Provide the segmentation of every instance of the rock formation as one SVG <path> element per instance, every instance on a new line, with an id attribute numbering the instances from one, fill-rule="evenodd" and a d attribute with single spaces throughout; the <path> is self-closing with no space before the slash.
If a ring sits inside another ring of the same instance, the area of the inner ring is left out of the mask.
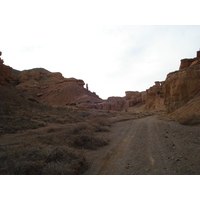
<path id="1" fill-rule="evenodd" d="M 13 78 L 12 77 L 12 68 L 3 64 L 5 62 L 0 58 L 0 85 L 4 85 L 12 82 Z M 0 53 L 0 57 L 2 54 L 0 51 Z"/>
<path id="2" fill-rule="evenodd" d="M 100 102 L 102 101 L 97 95 L 89 91 L 83 87 L 85 84 L 83 80 L 72 78 L 64 78 L 61 73 L 52 73 L 44 69 L 40 68 L 34 68 L 36 69 L 26 70 L 21 72 L 18 76 L 19 84 L 15 87 L 19 90 L 23 91 L 26 96 L 30 98 L 34 99 L 39 102 L 51 105 L 57 105 L 62 106 L 69 105 L 73 105 L 81 107 L 81 104 L 85 103 L 90 107 L 89 103 Z M 86 105 L 83 106 L 86 107 Z"/>
<path id="3" fill-rule="evenodd" d="M 186 59 L 191 61 L 187 62 L 187 65 L 185 61 L 181 60 L 181 64 L 179 70 L 168 74 L 165 83 L 165 102 L 167 113 L 170 113 L 183 106 L 193 98 L 198 95 L 200 94 L 200 51 L 197 52 L 197 57 L 192 59 Z"/>
<path id="4" fill-rule="evenodd" d="M 126 102 L 124 98 L 122 97 L 109 97 L 108 99 L 103 101 L 104 102 L 98 103 L 98 104 L 96 108 L 100 110 L 111 110 L 120 111 L 124 109 L 124 106 Z"/>
<path id="5" fill-rule="evenodd" d="M 0 59 L 0 64 L 1 66 L 4 62 L 0 57 Z M 0 52 L 0 56 L 2 55 L 2 52 Z"/>
<path id="6" fill-rule="evenodd" d="M 145 100 L 142 101 L 145 102 L 145 108 L 148 110 L 163 110 L 165 109 L 164 104 L 164 90 L 163 90 L 165 82 L 163 80 L 162 82 L 156 81 L 154 86 L 150 87 L 147 91 L 146 89 Z M 144 93 L 143 96 L 144 98 Z"/>
<path id="7" fill-rule="evenodd" d="M 199 63 L 200 59 L 200 51 L 197 51 L 197 56 L 194 58 L 186 59 L 182 59 L 181 62 L 179 69 L 179 70 L 186 69 L 195 65 L 198 63 Z"/>
<path id="8" fill-rule="evenodd" d="M 25 70 L 20 73 L 18 77 L 19 82 L 21 83 L 31 80 L 39 80 L 41 78 L 41 74 L 36 70 L 32 69 L 33 70 Z"/>
<path id="9" fill-rule="evenodd" d="M 200 93 L 200 50 L 195 58 L 187 59 L 182 59 L 181 61 L 179 70 L 168 74 L 165 81 L 156 81 L 155 84 L 144 92 L 132 91 L 126 91 L 124 97 L 110 97 L 106 100 L 102 100 L 96 94 L 89 91 L 87 83 L 84 89 L 85 84 L 83 80 L 72 78 L 64 78 L 61 73 L 57 72 L 52 73 L 42 68 L 37 68 L 29 70 L 19 71 L 15 70 L 10 67 L 5 65 L 2 59 L 0 57 L 0 85 L 12 84 L 16 89 L 20 91 L 25 98 L 29 100 L 50 105 L 66 106 L 73 106 L 80 108 L 88 109 L 89 108 L 103 110 L 114 110 L 118 111 L 131 109 L 132 110 L 136 109 L 149 110 L 165 110 L 166 108 L 167 113 L 176 113 L 176 117 L 181 113 L 185 113 L 186 116 L 188 113 L 197 115 L 197 111 L 200 110 L 200 105 L 199 101 Z"/>
<path id="10" fill-rule="evenodd" d="M 142 96 L 140 92 L 136 91 L 126 91 L 125 94 L 126 92 L 125 100 L 127 101 L 126 106 L 127 107 L 132 107 L 141 102 L 142 100 Z"/>

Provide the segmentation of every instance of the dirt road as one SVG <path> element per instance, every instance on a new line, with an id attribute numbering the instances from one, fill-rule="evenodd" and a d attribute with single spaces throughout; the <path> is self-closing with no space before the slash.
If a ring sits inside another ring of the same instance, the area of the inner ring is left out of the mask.
<path id="1" fill-rule="evenodd" d="M 91 167 L 84 174 L 103 175 L 162 175 L 185 174 L 200 174 L 200 126 L 186 126 L 170 121 L 159 120 L 156 116 L 151 116 L 145 118 L 115 123 L 111 129 L 111 132 L 106 135 L 110 140 L 110 144 L 96 151 L 91 152 L 87 151 L 87 156 L 91 163 Z"/>

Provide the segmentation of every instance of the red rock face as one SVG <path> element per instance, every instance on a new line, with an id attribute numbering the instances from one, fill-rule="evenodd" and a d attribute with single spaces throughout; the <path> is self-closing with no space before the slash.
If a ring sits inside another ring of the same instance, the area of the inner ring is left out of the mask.
<path id="1" fill-rule="evenodd" d="M 0 59 L 0 64 L 1 66 L 4 62 L 0 57 Z M 2 52 L 0 52 L 0 56 L 2 55 Z"/>
<path id="2" fill-rule="evenodd" d="M 200 70 L 187 69 L 179 71 L 168 74 L 166 81 L 165 90 L 165 103 L 167 112 L 170 113 L 174 111 L 184 105 L 190 100 L 200 93 Z"/>
<path id="3" fill-rule="evenodd" d="M 197 51 L 197 56 L 194 58 L 186 59 L 182 59 L 181 62 L 179 69 L 180 70 L 188 68 L 197 64 L 198 63 L 200 63 L 200 51 Z"/>
<path id="4" fill-rule="evenodd" d="M 194 59 L 182 59 L 181 62 L 179 69 L 180 70 L 187 68 L 196 60 Z"/>
<path id="5" fill-rule="evenodd" d="M 0 58 L 0 85 L 4 85 L 8 83 L 11 83 L 12 81 L 12 68 L 3 64 L 5 62 Z M 0 57 L 2 54 L 0 51 L 0 53 Z"/>
<path id="6" fill-rule="evenodd" d="M 31 80 L 37 80 L 41 78 L 41 74 L 36 70 L 32 69 L 34 70 L 25 70 L 20 73 L 18 77 L 19 82 L 21 83 Z"/>
<path id="7" fill-rule="evenodd" d="M 118 111 L 127 109 L 131 107 L 140 106 L 144 109 L 149 110 L 164 110 L 166 106 L 166 111 L 169 113 L 173 112 L 182 107 L 195 98 L 200 94 L 200 51 L 198 51 L 196 58 L 181 60 L 180 70 L 168 74 L 166 80 L 162 82 L 155 82 L 155 85 L 144 92 L 131 91 L 127 91 L 125 97 L 110 97 L 106 100 L 100 99 L 96 94 L 89 91 L 87 84 L 85 89 L 84 86 L 85 84 L 83 80 L 72 78 L 64 78 L 60 72 L 52 73 L 44 69 L 40 68 L 29 70 L 25 70 L 21 72 L 14 70 L 10 67 L 3 64 L 3 60 L 0 59 L 0 85 L 11 84 L 15 85 L 15 88 L 23 92 L 25 98 L 33 100 L 45 104 L 63 106 L 67 105 L 71 106 L 75 106 L 79 108 L 93 108 L 103 110 L 116 110 Z"/>
<path id="8" fill-rule="evenodd" d="M 151 87 L 147 90 L 146 89 L 145 102 L 145 106 L 147 110 L 163 110 L 165 109 L 164 104 L 164 92 L 163 88 L 165 83 L 164 81 L 162 82 L 157 81 L 156 83 L 155 81 L 155 85 Z"/>
<path id="9" fill-rule="evenodd" d="M 33 69 L 31 70 L 26 70 L 21 72 L 18 77 L 20 84 L 17 85 L 16 88 L 24 92 L 28 99 L 29 98 L 35 99 L 37 101 L 45 104 L 62 106 L 69 105 L 73 105 L 77 106 L 84 103 L 89 104 L 103 101 L 97 96 L 97 95 L 89 91 L 83 87 L 85 84 L 83 80 L 72 78 L 64 78 L 61 73 L 52 73 L 44 69 Z"/>
<path id="10" fill-rule="evenodd" d="M 198 57 L 193 59 L 183 59 L 185 60 L 189 60 L 188 64 L 184 67 L 182 66 L 179 71 L 173 72 L 168 74 L 165 83 L 165 87 L 164 91 L 165 95 L 165 103 L 167 112 L 169 113 L 173 112 L 183 106 L 188 102 L 195 97 L 200 94 L 200 60 Z M 200 54 L 197 51 L 197 56 Z"/>
<path id="11" fill-rule="evenodd" d="M 112 110 L 119 111 L 123 110 L 126 102 L 124 98 L 122 97 L 110 97 L 106 100 L 105 100 L 97 105 L 96 108 L 100 110 Z"/>
<path id="12" fill-rule="evenodd" d="M 200 59 L 200 51 L 197 51 L 197 58 Z"/>
<path id="13" fill-rule="evenodd" d="M 12 77 L 12 68 L 3 64 L 0 64 L 0 85 L 4 85 L 12 82 L 13 78 Z"/>

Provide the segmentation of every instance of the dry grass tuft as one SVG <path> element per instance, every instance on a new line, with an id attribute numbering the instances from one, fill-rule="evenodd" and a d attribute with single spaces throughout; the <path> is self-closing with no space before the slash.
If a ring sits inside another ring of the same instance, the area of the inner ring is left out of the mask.
<path id="1" fill-rule="evenodd" d="M 0 159 L 0 174 L 23 175 L 40 175 L 44 174 L 55 175 L 65 175 L 80 174 L 84 172 L 88 168 L 88 164 L 86 160 L 82 155 L 77 153 L 66 147 L 62 146 L 58 147 L 40 147 L 28 148 L 16 151 L 11 151 L 5 154 L 1 154 Z"/>
<path id="2" fill-rule="evenodd" d="M 106 140 L 102 138 L 96 137 L 85 135 L 81 135 L 76 137 L 73 144 L 75 148 L 76 147 L 86 149 L 95 150 L 99 147 L 102 147 L 108 144 L 108 140 Z"/>
<path id="3" fill-rule="evenodd" d="M 94 132 L 109 132 L 109 128 L 107 127 L 110 127 L 112 123 L 108 118 L 100 117 L 95 117 L 97 118 L 93 118 L 92 121 L 91 119 L 89 123 L 91 128 Z"/>

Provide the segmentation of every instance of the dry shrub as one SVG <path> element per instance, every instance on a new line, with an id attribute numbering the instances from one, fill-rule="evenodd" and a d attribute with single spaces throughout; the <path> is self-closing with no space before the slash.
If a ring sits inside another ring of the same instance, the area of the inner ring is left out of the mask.
<path id="1" fill-rule="evenodd" d="M 66 145 L 68 141 L 68 137 L 69 138 L 67 134 L 63 132 L 56 132 L 56 129 L 55 132 L 47 134 L 37 136 L 36 138 L 40 143 L 48 145 Z"/>
<path id="2" fill-rule="evenodd" d="M 109 132 L 109 129 L 105 127 L 98 125 L 100 124 L 95 123 L 93 124 L 92 125 L 95 132 Z"/>
<path id="3" fill-rule="evenodd" d="M 74 135 L 79 134 L 80 134 L 84 132 L 86 129 L 87 131 L 89 127 L 85 124 L 78 124 L 74 126 L 69 128 L 67 131 L 67 133 L 72 134 L 76 134 Z"/>
<path id="4" fill-rule="evenodd" d="M 80 154 L 78 154 L 70 149 L 60 146 L 62 147 L 40 148 L 36 147 L 17 151 L 13 151 L 1 154 L 0 159 L 0 174 L 26 175 L 39 175 L 43 174 L 58 175 L 64 174 L 68 175 L 73 174 L 80 174 L 84 172 L 88 168 L 88 164 L 85 158 Z"/>
<path id="5" fill-rule="evenodd" d="M 0 116 L 0 135 L 3 134 L 13 134 L 18 132 L 22 132 L 31 129 L 36 129 L 42 127 L 44 127 L 44 124 L 36 122 L 31 120 L 25 119 L 19 119 L 12 117 L 4 116 Z"/>
<path id="6" fill-rule="evenodd" d="M 111 126 L 112 123 L 111 122 L 108 118 L 102 117 L 96 117 L 96 119 L 95 117 L 93 121 L 97 123 L 101 126 Z"/>
<path id="7" fill-rule="evenodd" d="M 82 148 L 87 149 L 95 150 L 99 147 L 100 147 L 104 146 L 108 144 L 108 141 L 102 138 L 90 136 L 84 135 L 80 135 L 75 138 L 73 143 L 74 147 Z"/>
<path id="8" fill-rule="evenodd" d="M 90 127 L 92 128 L 94 132 L 109 132 L 109 129 L 107 127 L 111 126 L 112 122 L 107 118 L 99 117 L 97 117 L 93 119 L 88 123 L 90 123 Z"/>

